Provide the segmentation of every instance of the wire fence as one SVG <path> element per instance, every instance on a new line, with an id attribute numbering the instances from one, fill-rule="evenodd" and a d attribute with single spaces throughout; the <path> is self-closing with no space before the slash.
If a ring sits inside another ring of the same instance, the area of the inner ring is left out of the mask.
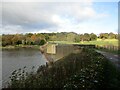
<path id="1" fill-rule="evenodd" d="M 99 49 L 104 49 L 112 51 L 116 51 L 120 50 L 120 47 L 119 46 L 109 45 L 104 45 L 102 46 L 96 45 L 96 48 Z"/>

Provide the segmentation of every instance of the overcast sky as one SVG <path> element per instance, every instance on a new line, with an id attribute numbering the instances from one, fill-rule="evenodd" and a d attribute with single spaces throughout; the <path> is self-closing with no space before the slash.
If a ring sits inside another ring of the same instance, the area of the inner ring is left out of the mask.
<path id="1" fill-rule="evenodd" d="M 1 30 L 0 34 L 24 33 L 33 32 L 31 33 L 36 33 L 47 32 L 45 33 L 52 32 L 67 32 L 86 33 L 94 33 L 98 34 L 104 32 L 102 33 L 109 32 L 107 33 L 112 32 L 117 33 L 118 31 L 118 4 L 117 0 L 114 0 L 117 2 L 96 2 L 92 0 L 85 0 L 86 2 L 81 1 L 81 2 L 37 2 L 30 0 L 30 2 L 25 2 L 22 0 L 20 1 L 22 2 L 8 2 L 8 0 L 4 0 L 6 1 L 2 2 L 2 6 L 0 6 L 3 9 L 0 9 L 2 12 L 2 21 L 0 24 L 0 30 Z M 15 1 L 17 0 L 12 0 Z"/>

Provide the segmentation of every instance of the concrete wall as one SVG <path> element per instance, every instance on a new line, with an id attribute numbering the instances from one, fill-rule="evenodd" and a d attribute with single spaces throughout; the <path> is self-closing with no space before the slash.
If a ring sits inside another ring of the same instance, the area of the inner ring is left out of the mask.
<path id="1" fill-rule="evenodd" d="M 47 47 L 47 53 L 54 54 L 56 54 L 56 44 L 48 44 Z"/>

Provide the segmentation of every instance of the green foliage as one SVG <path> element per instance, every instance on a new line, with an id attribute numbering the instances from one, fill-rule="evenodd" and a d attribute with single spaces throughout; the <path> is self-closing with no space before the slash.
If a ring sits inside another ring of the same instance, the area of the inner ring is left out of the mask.
<path id="1" fill-rule="evenodd" d="M 25 35 L 26 37 L 30 37 L 34 34 L 30 33 L 26 33 Z"/>
<path id="2" fill-rule="evenodd" d="M 111 32 L 109 33 L 100 33 L 99 38 L 102 39 L 117 39 L 118 38 L 118 34 L 115 34 Z"/>
<path id="3" fill-rule="evenodd" d="M 86 41 L 90 41 L 90 35 L 87 33 L 85 33 L 83 37 L 83 40 Z"/>
<path id="4" fill-rule="evenodd" d="M 75 38 L 76 34 L 72 32 L 71 32 L 67 34 L 67 41 L 75 42 Z"/>
<path id="5" fill-rule="evenodd" d="M 76 34 L 74 42 L 75 41 L 76 42 L 80 42 L 80 37 L 81 36 L 77 35 Z"/>
<path id="6" fill-rule="evenodd" d="M 44 39 L 42 41 L 41 39 L 39 45 L 44 45 L 46 43 Z"/>
<path id="7" fill-rule="evenodd" d="M 116 37 L 116 35 L 115 34 L 111 32 L 110 34 L 109 32 L 109 37 L 107 38 L 111 39 L 115 39 Z"/>
<path id="8" fill-rule="evenodd" d="M 59 88 L 67 90 L 74 89 L 86 89 L 86 90 L 90 89 L 94 90 L 98 90 L 102 88 L 106 89 L 111 88 L 115 88 L 115 90 L 119 88 L 120 81 L 119 83 L 120 78 L 115 74 L 118 74 L 118 72 L 116 68 L 103 56 L 101 54 L 97 53 L 93 50 L 83 49 L 81 53 L 76 53 L 78 54 L 73 53 L 61 59 L 54 63 L 50 69 L 48 65 L 40 66 L 40 67 L 37 72 L 38 73 L 32 73 L 28 74 L 20 72 L 15 72 L 12 74 L 11 81 L 8 87 L 9 88 L 34 88 L 32 89 L 41 88 Z"/>
<path id="9" fill-rule="evenodd" d="M 12 43 L 12 38 L 15 36 L 11 35 L 2 35 L 2 46 L 11 45 Z"/>
<path id="10" fill-rule="evenodd" d="M 41 34 L 35 34 L 30 33 L 23 35 L 24 34 L 20 34 L 8 35 L 10 34 L 6 35 L 2 35 L 2 46 L 13 45 L 13 46 L 18 45 L 22 45 L 20 44 L 25 45 L 43 45 L 43 44 L 46 40 L 45 41 L 45 36 Z"/>
<path id="11" fill-rule="evenodd" d="M 99 38 L 104 39 L 108 39 L 109 34 L 107 33 L 101 33 L 99 37 Z"/>
<path id="12" fill-rule="evenodd" d="M 90 40 L 92 41 L 97 40 L 97 36 L 93 33 L 91 33 L 90 36 Z"/>
<path id="13" fill-rule="evenodd" d="M 19 44 L 26 45 L 40 45 L 41 40 L 45 40 L 45 42 L 48 41 L 64 41 L 73 42 L 88 41 L 93 41 L 97 40 L 97 35 L 96 35 L 93 33 L 90 34 L 86 33 L 82 34 L 78 34 L 73 32 L 62 32 L 60 33 L 34 33 L 36 34 L 28 33 L 24 34 L 26 35 L 21 34 L 17 34 L 9 35 L 10 34 L 6 35 L 2 35 L 2 46 L 12 45 L 16 46 L 14 45 L 21 45 Z M 118 39 L 118 34 L 108 33 L 101 33 L 98 37 L 101 39 Z"/>

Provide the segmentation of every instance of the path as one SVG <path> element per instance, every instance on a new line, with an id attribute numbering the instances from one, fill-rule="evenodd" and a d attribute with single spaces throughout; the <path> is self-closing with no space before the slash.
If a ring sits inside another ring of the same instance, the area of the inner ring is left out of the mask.
<path id="1" fill-rule="evenodd" d="M 101 53 L 103 55 L 112 62 L 119 68 L 120 68 L 120 56 L 119 55 L 107 52 L 98 50 L 96 50 L 96 52 Z"/>

